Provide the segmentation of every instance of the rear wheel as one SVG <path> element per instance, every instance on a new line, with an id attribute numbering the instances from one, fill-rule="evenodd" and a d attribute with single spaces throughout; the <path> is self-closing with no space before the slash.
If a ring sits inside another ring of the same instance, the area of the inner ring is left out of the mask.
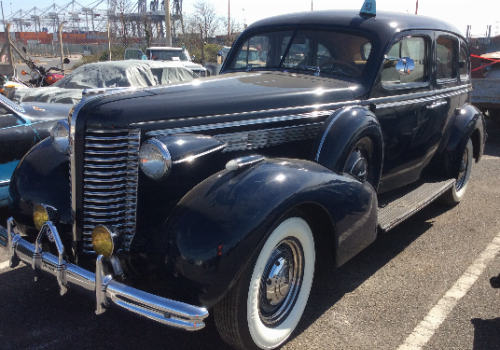
<path id="1" fill-rule="evenodd" d="M 469 139 L 466 146 L 461 158 L 460 159 L 459 172 L 458 170 L 457 179 L 455 185 L 446 192 L 440 197 L 440 202 L 447 205 L 453 206 L 459 203 L 465 195 L 470 176 L 472 172 L 473 156 L 473 148 L 472 141 Z"/>
<path id="2" fill-rule="evenodd" d="M 313 233 L 303 214 L 299 211 L 293 210 L 272 229 L 260 252 L 246 267 L 239 280 L 222 302 L 215 306 L 214 313 L 217 329 L 224 340 L 237 349 L 273 349 L 281 345 L 291 334 L 299 322 L 307 302 L 311 288 L 314 273 L 315 253 Z"/>

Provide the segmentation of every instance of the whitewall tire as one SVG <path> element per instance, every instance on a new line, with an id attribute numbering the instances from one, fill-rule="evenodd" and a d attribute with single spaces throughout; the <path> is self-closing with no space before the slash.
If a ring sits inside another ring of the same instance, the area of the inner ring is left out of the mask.
<path id="1" fill-rule="evenodd" d="M 215 307 L 214 313 L 217 327 L 223 339 L 236 348 L 245 349 L 273 349 L 279 346 L 288 339 L 300 320 L 308 300 L 313 281 L 315 258 L 315 251 L 313 233 L 307 221 L 302 216 L 295 216 L 299 211 L 292 211 L 294 216 L 289 216 L 281 221 L 270 233 L 257 256 L 242 275 L 238 283 L 224 300 Z"/>

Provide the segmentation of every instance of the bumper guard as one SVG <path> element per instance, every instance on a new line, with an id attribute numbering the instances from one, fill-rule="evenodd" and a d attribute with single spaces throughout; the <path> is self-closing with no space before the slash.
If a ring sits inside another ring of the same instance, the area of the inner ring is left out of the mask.
<path id="1" fill-rule="evenodd" d="M 36 282 L 44 273 L 56 276 L 60 289 L 60 294 L 64 295 L 68 289 L 74 289 L 95 296 L 96 304 L 96 314 L 101 315 L 110 305 L 116 305 L 153 320 L 173 327 L 188 330 L 201 330 L 205 325 L 203 321 L 208 315 L 208 311 L 204 308 L 195 306 L 150 294 L 132 287 L 127 286 L 114 280 L 112 275 L 105 275 L 103 268 L 103 255 L 97 257 L 95 274 L 71 263 L 67 263 L 64 259 L 64 248 L 57 230 L 51 221 L 47 221 L 40 230 L 34 245 L 26 241 L 18 234 L 14 233 L 14 220 L 10 217 L 7 222 L 7 230 L 0 225 L 0 247 L 6 249 L 9 255 L 9 266 L 14 269 L 21 261 L 33 268 Z M 44 235 L 57 246 L 58 256 L 42 251 L 41 240 Z"/>

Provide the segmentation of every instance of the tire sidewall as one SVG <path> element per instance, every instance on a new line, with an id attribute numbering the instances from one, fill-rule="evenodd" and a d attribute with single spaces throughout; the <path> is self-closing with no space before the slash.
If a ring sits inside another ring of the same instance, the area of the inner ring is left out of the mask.
<path id="1" fill-rule="evenodd" d="M 302 215 L 297 215 L 298 211 L 296 211 L 282 220 L 279 225 L 273 228 L 264 243 L 254 263 L 248 268 L 251 272 L 245 303 L 247 312 L 245 321 L 248 331 L 248 335 L 256 346 L 257 348 L 266 349 L 272 349 L 277 347 L 286 341 L 296 327 L 301 317 L 307 302 L 312 285 L 314 272 L 315 256 L 314 240 L 312 230 Z M 260 283 L 264 269 L 272 251 L 281 241 L 288 237 L 292 237 L 296 239 L 301 243 L 304 256 L 304 273 L 301 288 L 295 303 L 286 319 L 279 326 L 272 328 L 267 326 L 261 321 L 259 313 L 259 293 Z"/>
<path id="2" fill-rule="evenodd" d="M 463 186 L 458 190 L 457 191 L 456 186 L 453 186 L 452 191 L 453 198 L 456 202 L 460 202 L 460 201 L 464 196 L 466 192 L 471 174 L 472 173 L 473 157 L 473 147 L 471 139 L 469 138 L 465 147 L 464 151 L 464 153 L 466 149 L 468 151 L 467 166 L 464 182 Z M 461 161 L 462 157 L 463 153 L 462 153 L 459 158 Z"/>

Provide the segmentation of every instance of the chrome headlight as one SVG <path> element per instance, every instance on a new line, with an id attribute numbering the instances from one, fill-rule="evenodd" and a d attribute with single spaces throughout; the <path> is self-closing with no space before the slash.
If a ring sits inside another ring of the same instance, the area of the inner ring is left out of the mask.
<path id="1" fill-rule="evenodd" d="M 141 146 L 139 154 L 139 160 L 142 171 L 150 178 L 157 181 L 161 180 L 167 177 L 170 171 L 172 162 L 171 160 L 171 156 L 165 144 L 156 139 L 150 139 Z"/>
<path id="2" fill-rule="evenodd" d="M 41 77 L 41 75 L 39 71 L 37 70 L 32 70 L 30 73 L 31 78 L 37 80 Z"/>
<path id="3" fill-rule="evenodd" d="M 51 140 L 54 146 L 60 153 L 65 154 L 69 154 L 69 128 L 67 120 L 60 120 L 55 123 L 50 132 Z"/>

